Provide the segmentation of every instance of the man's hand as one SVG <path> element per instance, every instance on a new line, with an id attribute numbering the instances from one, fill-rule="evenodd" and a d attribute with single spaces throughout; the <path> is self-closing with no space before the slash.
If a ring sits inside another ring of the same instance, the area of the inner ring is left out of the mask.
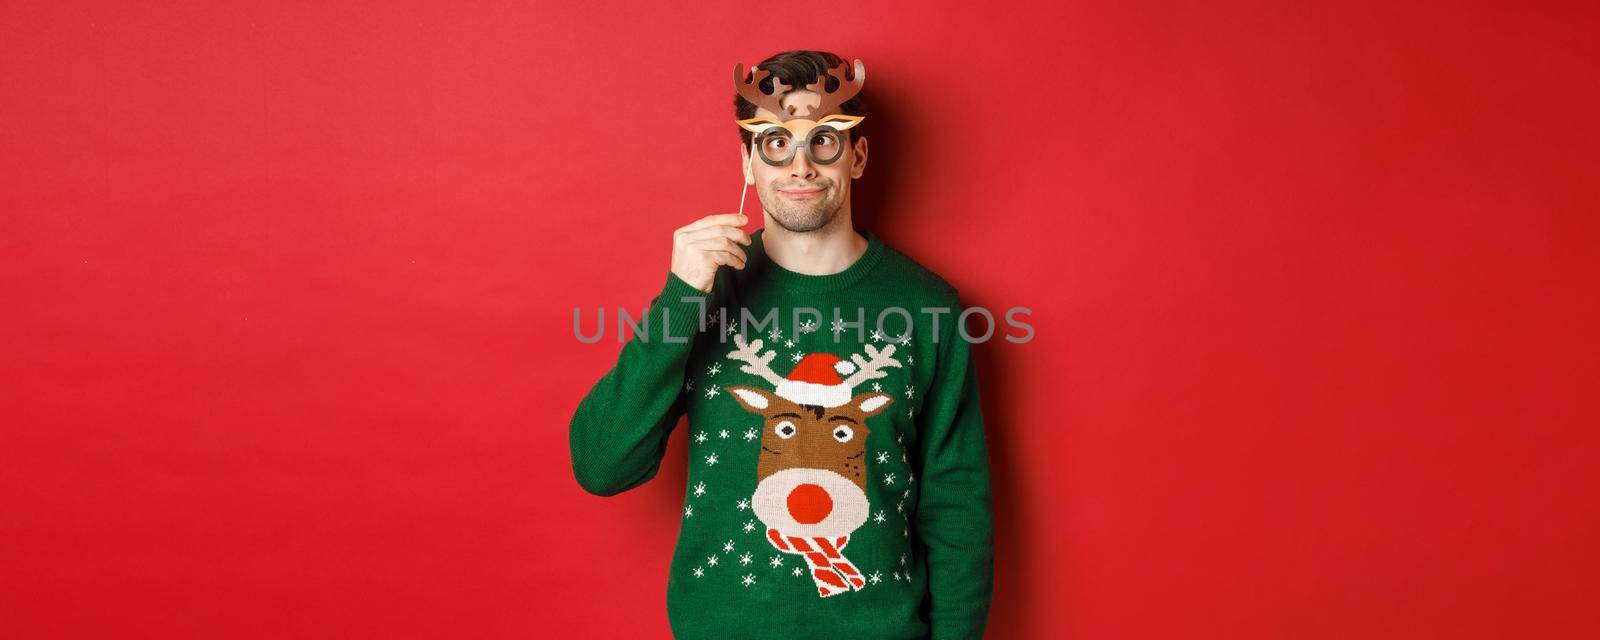
<path id="1" fill-rule="evenodd" d="M 740 227 L 747 222 L 747 217 L 737 213 L 708 215 L 674 231 L 671 261 L 671 272 L 687 283 L 704 292 L 710 293 L 718 265 L 729 265 L 742 270 L 746 263 L 746 256 L 740 245 L 748 246 L 751 242 L 750 238 Z"/>

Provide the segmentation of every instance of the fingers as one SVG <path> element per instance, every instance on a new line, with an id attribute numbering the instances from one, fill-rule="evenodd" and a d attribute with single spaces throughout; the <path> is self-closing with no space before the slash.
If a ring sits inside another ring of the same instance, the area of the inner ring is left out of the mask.
<path id="1" fill-rule="evenodd" d="M 687 245 L 688 249 L 705 253 L 710 257 L 716 258 L 714 254 L 727 254 L 737 260 L 737 267 L 742 269 L 746 260 L 746 255 L 742 248 L 730 238 L 724 237 L 714 237 L 693 242 Z M 718 262 L 718 264 L 731 264 L 727 262 Z"/>
<path id="2" fill-rule="evenodd" d="M 709 215 L 673 231 L 672 271 L 689 284 L 702 291 L 709 292 L 714 285 L 715 275 L 719 266 L 726 265 L 740 270 L 746 267 L 746 254 L 740 245 L 752 245 L 751 237 L 740 227 L 748 222 L 748 218 L 741 212 Z"/>
<path id="3" fill-rule="evenodd" d="M 732 266 L 737 269 L 743 269 L 746 263 L 743 257 L 727 251 L 714 250 L 705 252 L 706 257 L 716 264 Z"/>
<path id="4" fill-rule="evenodd" d="M 747 223 L 748 219 L 745 215 L 736 213 L 708 215 L 676 230 L 675 233 L 681 234 L 716 225 L 741 226 Z"/>
<path id="5" fill-rule="evenodd" d="M 714 225 L 682 233 L 679 237 L 686 244 L 692 244 L 699 241 L 718 238 L 725 238 L 731 241 L 747 246 L 752 244 L 748 234 L 736 226 Z"/>

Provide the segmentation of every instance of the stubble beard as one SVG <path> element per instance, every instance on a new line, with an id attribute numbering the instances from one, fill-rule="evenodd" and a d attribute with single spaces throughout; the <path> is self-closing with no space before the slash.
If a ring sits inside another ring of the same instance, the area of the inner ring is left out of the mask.
<path id="1" fill-rule="evenodd" d="M 823 228 L 833 221 L 842 206 L 844 196 L 843 191 L 834 184 L 825 184 L 822 197 L 799 201 L 792 200 L 780 193 L 777 185 L 772 185 L 762 190 L 760 196 L 764 208 L 781 227 L 790 232 L 802 233 L 815 231 Z"/>

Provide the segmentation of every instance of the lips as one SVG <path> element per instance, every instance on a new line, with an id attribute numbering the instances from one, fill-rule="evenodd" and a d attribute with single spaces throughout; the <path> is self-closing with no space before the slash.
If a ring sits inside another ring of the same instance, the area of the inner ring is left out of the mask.
<path id="1" fill-rule="evenodd" d="M 799 189 L 787 190 L 789 189 L 780 190 L 784 195 L 792 199 L 809 199 L 815 197 L 824 190 L 820 188 L 811 188 L 809 189 Z"/>

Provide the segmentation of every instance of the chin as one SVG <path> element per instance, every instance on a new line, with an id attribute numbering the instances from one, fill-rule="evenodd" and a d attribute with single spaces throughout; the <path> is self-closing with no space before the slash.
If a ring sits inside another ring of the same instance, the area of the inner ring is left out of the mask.
<path id="1" fill-rule="evenodd" d="M 796 224 L 792 222 L 787 222 L 775 215 L 774 218 L 785 230 L 797 233 L 803 233 L 814 232 L 827 226 L 831 219 L 807 224 Z"/>
<path id="2" fill-rule="evenodd" d="M 806 214 L 795 214 L 785 207 L 777 207 L 768 209 L 775 221 L 786 230 L 799 233 L 816 231 L 829 225 L 836 218 L 837 206 L 828 213 L 824 214 L 818 210 L 825 210 L 828 204 L 824 203 L 820 208 L 812 210 L 808 210 Z"/>

